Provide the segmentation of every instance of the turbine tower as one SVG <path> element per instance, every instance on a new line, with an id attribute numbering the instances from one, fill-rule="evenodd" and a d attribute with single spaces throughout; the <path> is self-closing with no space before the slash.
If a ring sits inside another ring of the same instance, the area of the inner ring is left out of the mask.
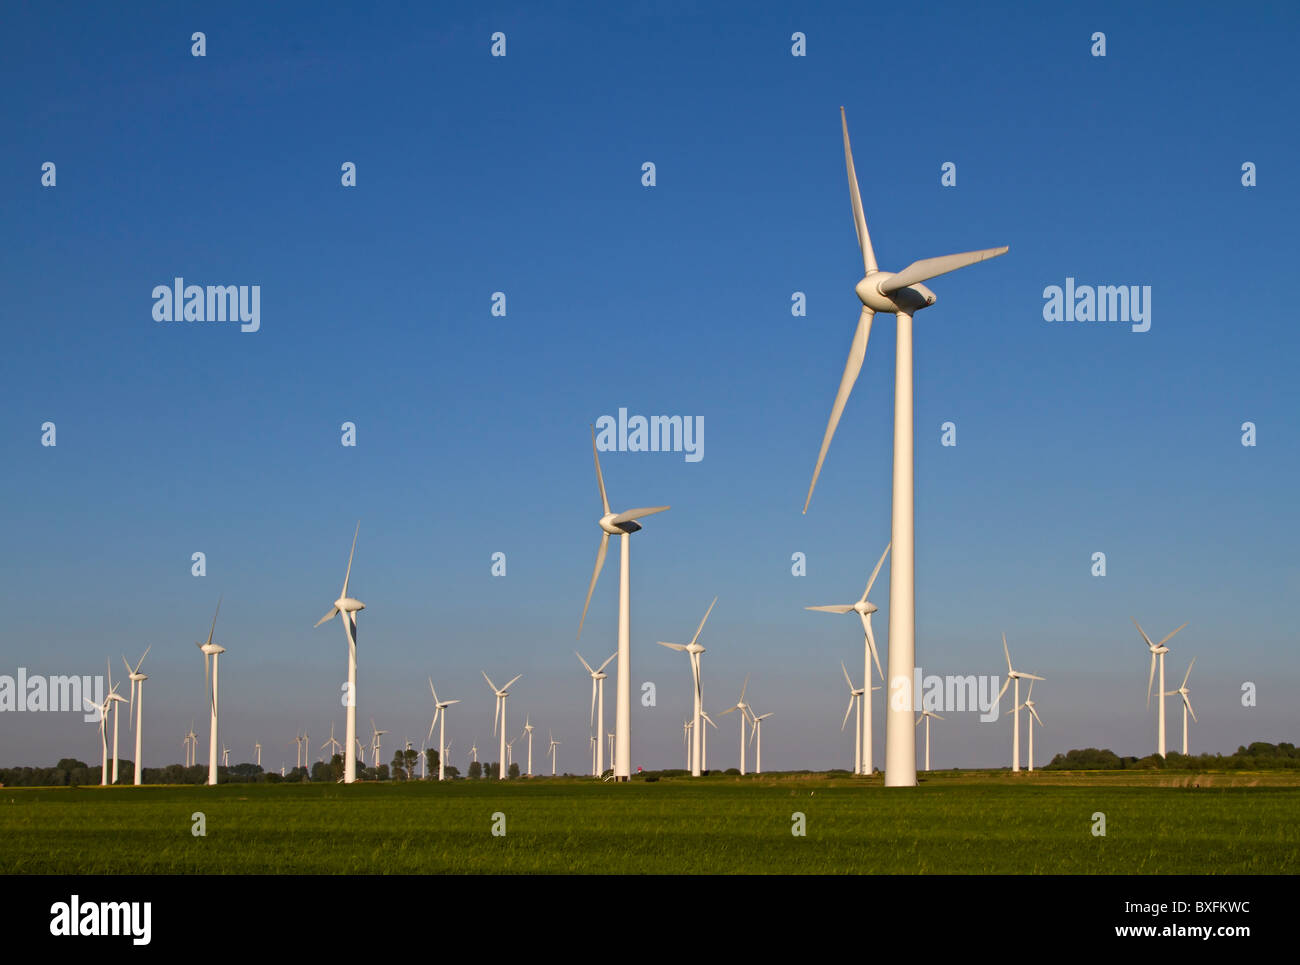
<path id="1" fill-rule="evenodd" d="M 355 752 L 357 692 L 357 613 L 366 607 L 364 603 L 348 596 L 348 587 L 359 527 L 358 521 L 341 592 L 330 611 L 316 623 L 316 627 L 330 620 L 337 614 L 342 613 L 349 654 L 346 734 L 344 746 L 345 750 L 345 783 L 353 783 L 356 778 L 356 757 Z"/>
<path id="2" fill-rule="evenodd" d="M 1188 624 L 1183 624 L 1167 635 L 1157 644 L 1152 642 L 1135 618 L 1132 618 L 1149 649 L 1151 656 L 1147 702 L 1149 709 L 1153 682 L 1158 661 L 1159 667 L 1159 687 L 1160 695 L 1158 713 L 1158 752 L 1162 758 L 1166 756 L 1166 733 L 1164 693 L 1165 682 L 1164 675 L 1164 655 L 1171 651 L 1165 645 L 1172 637 Z"/>
<path id="3" fill-rule="evenodd" d="M 707 771 L 707 729 L 702 728 L 701 743 L 701 765 L 702 771 Z M 701 708 L 700 716 L 702 721 L 708 726 L 717 729 L 717 725 L 712 720 L 704 709 Z"/>
<path id="4" fill-rule="evenodd" d="M 751 710 L 751 719 L 752 727 L 750 739 L 752 744 L 757 739 L 756 749 L 755 768 L 755 774 L 761 774 L 761 724 L 763 720 L 773 716 L 773 712 L 761 715 L 753 715 Z"/>
<path id="5" fill-rule="evenodd" d="M 142 766 L 141 759 L 142 725 L 143 683 L 149 676 L 141 672 L 140 668 L 151 647 L 146 649 L 133 670 L 123 654 L 122 659 L 127 668 L 131 689 L 131 696 L 128 714 L 129 726 L 135 726 L 134 786 L 142 785 Z M 134 710 L 134 718 L 131 717 Z"/>
<path id="6" fill-rule="evenodd" d="M 1019 713 L 1021 705 L 1019 698 L 1019 679 L 1042 680 L 1046 678 L 1027 673 L 1015 671 L 1012 666 L 1009 655 L 1005 632 L 1002 636 L 1008 668 L 1008 677 L 998 695 L 996 703 L 1000 701 L 1014 681 L 1013 708 L 1013 772 L 1019 772 L 1020 768 L 1019 741 Z"/>
<path id="7" fill-rule="evenodd" d="M 841 730 L 843 731 L 849 717 L 856 705 L 858 713 L 857 723 L 855 731 L 854 775 L 863 774 L 862 763 L 863 730 L 862 723 L 862 699 L 864 695 L 864 689 L 855 687 L 845 666 L 842 661 L 842 670 L 850 691 L 850 701 L 846 710 Z"/>
<path id="8" fill-rule="evenodd" d="M 255 745 L 256 763 L 259 768 L 261 767 L 261 757 L 262 747 L 259 741 Z"/>
<path id="9" fill-rule="evenodd" d="M 111 676 L 111 661 L 107 660 L 109 693 L 106 702 L 113 712 L 113 755 L 111 775 L 111 783 L 115 785 L 118 781 L 119 764 L 118 717 L 118 703 L 128 702 L 117 693 L 117 686 L 113 682 Z"/>
<path id="10" fill-rule="evenodd" d="M 701 777 L 702 703 L 701 674 L 701 656 L 706 650 L 697 642 L 710 613 L 717 600 L 715 596 L 700 623 L 689 645 L 684 645 L 659 641 L 660 645 L 679 651 L 687 652 L 690 660 L 694 684 L 694 710 L 691 725 L 693 732 L 693 740 L 690 745 L 689 768 L 694 777 Z"/>
<path id="11" fill-rule="evenodd" d="M 1029 711 L 1028 724 L 1028 771 L 1032 772 L 1034 768 L 1034 750 L 1033 737 L 1035 720 L 1042 727 L 1042 722 L 1036 710 L 1036 706 L 1032 700 L 1033 681 L 1031 681 L 1028 693 L 1023 707 Z"/>
<path id="12" fill-rule="evenodd" d="M 575 651 L 575 654 L 592 678 L 592 702 L 590 726 L 595 726 L 597 735 L 604 730 L 604 720 L 603 683 L 608 676 L 603 670 L 618 654 L 617 650 L 594 671 L 579 652 Z M 593 776 L 599 777 L 604 771 L 603 746 L 597 740 L 594 745 L 596 749 L 593 759 Z"/>
<path id="13" fill-rule="evenodd" d="M 557 749 L 561 742 L 555 740 L 552 732 L 548 731 L 549 744 L 548 747 L 548 752 L 552 757 L 552 777 L 556 776 L 556 761 Z"/>
<path id="14" fill-rule="evenodd" d="M 865 220 L 843 108 L 841 110 L 846 163 L 855 227 L 863 260 L 864 276 L 854 289 L 863 306 L 836 397 L 831 412 L 804 507 L 805 514 L 834 432 L 863 363 L 874 313 L 896 314 L 897 326 L 893 460 L 892 542 L 894 557 L 890 577 L 889 658 L 886 728 L 886 786 L 912 786 L 916 785 L 915 728 L 912 722 L 912 683 L 915 665 L 914 457 L 912 320 L 915 313 L 934 304 L 937 297 L 921 282 L 1005 253 L 1007 246 L 919 260 L 896 274 L 879 270 Z"/>
<path id="15" fill-rule="evenodd" d="M 604 563 L 611 534 L 620 536 L 620 576 L 618 642 L 618 668 L 615 730 L 617 743 L 614 754 L 614 778 L 618 781 L 630 780 L 630 571 L 630 535 L 642 529 L 637 519 L 667 510 L 668 506 L 632 509 L 618 514 L 611 511 L 600 466 L 593 425 L 591 429 L 593 455 L 604 514 L 598 522 L 602 532 L 596 561 L 583 610 L 578 633 L 579 640 L 592 594 Z"/>
<path id="16" fill-rule="evenodd" d="M 373 717 L 369 719 L 372 725 L 372 740 L 371 744 L 372 754 L 372 759 L 374 763 L 376 770 L 382 762 L 381 753 L 381 744 L 380 737 L 388 732 L 385 730 L 379 730 L 376 726 Z"/>
<path id="17" fill-rule="evenodd" d="M 873 714 L 871 695 L 871 664 L 873 659 L 883 682 L 884 678 L 872 629 L 871 615 L 879 609 L 868 600 L 872 587 L 889 552 L 892 544 L 888 544 L 870 576 L 860 600 L 854 604 L 805 607 L 805 609 L 840 614 L 854 612 L 859 615 L 864 631 L 864 686 L 865 707 L 860 724 L 862 753 L 855 764 L 855 773 L 863 773 L 869 776 L 874 773 L 872 720 Z"/>
<path id="18" fill-rule="evenodd" d="M 218 720 L 219 698 L 218 688 L 219 668 L 219 658 L 222 653 L 226 652 L 225 648 L 213 642 L 215 624 L 221 603 L 220 598 L 206 643 L 196 645 L 204 655 L 205 671 L 205 687 L 210 705 L 209 767 L 208 784 L 214 787 L 218 782 Z M 209 678 L 209 661 L 211 661 Z"/>
<path id="19" fill-rule="evenodd" d="M 930 763 L 930 718 L 944 720 L 942 716 L 934 712 L 927 710 L 923 710 L 921 714 L 917 719 L 916 724 L 918 727 L 923 720 L 925 723 L 925 763 L 924 770 L 927 772 L 931 770 Z M 1032 771 L 1032 735 L 1030 741 L 1030 759 L 1031 763 L 1030 768 Z"/>
<path id="20" fill-rule="evenodd" d="M 530 719 L 527 715 L 523 733 L 527 735 L 527 768 L 525 776 L 529 777 L 533 776 L 531 767 L 532 755 L 533 726 L 530 722 Z"/>
<path id="21" fill-rule="evenodd" d="M 1187 683 L 1195 658 L 1194 656 L 1189 664 L 1183 683 L 1178 690 L 1168 692 L 1165 696 L 1181 695 L 1183 705 L 1182 721 L 1183 725 L 1182 736 L 1182 752 L 1183 756 L 1188 756 L 1188 714 L 1191 713 L 1192 719 L 1196 720 L 1194 712 L 1191 707 Z"/>
<path id="22" fill-rule="evenodd" d="M 439 759 L 438 780 L 442 782 L 445 778 L 445 721 L 447 708 L 456 703 L 460 702 L 459 699 L 442 701 L 438 698 L 430 676 L 429 684 L 435 705 L 435 710 L 426 742 L 432 737 L 434 726 L 438 723 L 441 715 L 442 725 L 439 735 Z"/>
<path id="23" fill-rule="evenodd" d="M 497 688 L 487 676 L 485 672 L 481 671 L 484 677 L 496 698 L 496 706 L 494 714 L 494 735 L 498 729 L 497 724 L 499 718 L 500 724 L 500 752 L 498 772 L 499 781 L 506 779 L 508 745 L 506 739 L 505 703 L 509 693 L 509 688 L 523 675 L 518 675 L 501 688 Z"/>

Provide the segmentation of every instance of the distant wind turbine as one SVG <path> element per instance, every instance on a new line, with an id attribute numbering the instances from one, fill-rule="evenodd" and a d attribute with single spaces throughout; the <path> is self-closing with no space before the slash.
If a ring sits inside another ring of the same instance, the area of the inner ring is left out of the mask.
<path id="1" fill-rule="evenodd" d="M 435 705 L 435 711 L 426 741 L 431 739 L 434 728 L 441 716 L 442 726 L 439 735 L 439 755 L 438 780 L 442 782 L 445 778 L 445 721 L 448 707 L 459 702 L 459 699 L 442 701 L 438 698 L 430 677 L 428 681 Z"/>
<path id="2" fill-rule="evenodd" d="M 552 777 L 556 776 L 556 765 L 557 749 L 561 742 L 555 740 L 552 733 L 548 731 L 549 742 L 547 751 L 552 757 Z"/>
<path id="3" fill-rule="evenodd" d="M 342 612 L 349 653 L 345 755 L 345 766 L 344 783 L 353 783 L 356 779 L 356 759 L 355 755 L 357 692 L 357 615 L 366 605 L 348 595 L 348 588 L 359 528 L 358 521 L 341 592 L 330 611 L 316 623 L 316 628 Z"/>
<path id="4" fill-rule="evenodd" d="M 1020 727 L 1019 722 L 1020 718 L 1019 679 L 1040 680 L 1046 679 L 1032 674 L 1017 671 L 1012 667 L 1005 633 L 1002 633 L 1004 652 L 1008 666 L 1008 677 L 998 695 L 996 702 L 1000 702 L 1009 687 L 1014 681 L 1013 708 L 1013 772 L 1020 772 L 1020 744 L 1019 739 Z"/>
<path id="5" fill-rule="evenodd" d="M 917 727 L 924 721 L 925 723 L 925 765 L 924 770 L 927 772 L 931 770 L 930 763 L 930 718 L 944 720 L 942 716 L 930 710 L 923 710 L 916 722 Z M 1032 726 L 1031 724 L 1030 751 L 1030 768 L 1032 771 Z"/>
<path id="6" fill-rule="evenodd" d="M 218 721 L 219 699 L 218 685 L 219 675 L 219 656 L 226 652 L 225 648 L 213 642 L 215 626 L 221 603 L 220 598 L 206 643 L 196 645 L 204 656 L 205 670 L 205 689 L 210 705 L 209 766 L 208 784 L 213 787 L 218 783 Z"/>
<path id="7" fill-rule="evenodd" d="M 753 715 L 751 710 L 751 720 L 752 724 L 751 739 L 751 743 L 757 740 L 756 748 L 755 767 L 755 774 L 761 774 L 761 723 L 766 719 L 773 716 L 773 711 L 762 715 Z"/>
<path id="8" fill-rule="evenodd" d="M 604 714 L 603 685 L 608 676 L 604 671 L 605 667 L 618 656 L 618 652 L 613 653 L 597 668 L 593 670 L 579 652 L 574 652 L 592 678 L 592 701 L 590 726 L 594 726 L 598 735 L 604 728 Z M 597 750 L 593 762 L 593 776 L 599 776 L 604 771 L 603 750 L 598 741 Z"/>
<path id="9" fill-rule="evenodd" d="M 1183 756 L 1188 756 L 1188 714 L 1191 714 L 1193 721 L 1197 720 L 1191 706 L 1187 682 L 1196 658 L 1194 656 L 1189 664 L 1183 683 L 1178 690 L 1167 692 L 1164 696 L 1180 695 L 1183 703 L 1182 727 L 1182 752 Z"/>
<path id="10" fill-rule="evenodd" d="M 1164 690 L 1165 685 L 1164 672 L 1164 655 L 1171 651 L 1165 645 L 1171 638 L 1188 624 L 1185 623 L 1164 637 L 1158 644 L 1152 642 L 1135 618 L 1131 618 L 1148 646 L 1151 657 L 1147 702 L 1149 708 L 1154 677 L 1158 661 L 1159 668 L 1158 746 L 1157 750 L 1162 758 L 1166 756 L 1166 736 Z"/>
<path id="11" fill-rule="evenodd" d="M 1026 699 L 1023 706 L 1029 712 L 1028 721 L 1028 769 L 1031 773 L 1034 769 L 1034 749 L 1033 738 L 1035 720 L 1042 726 L 1042 722 L 1037 712 L 1032 697 L 1033 681 L 1031 681 Z"/>
<path id="12" fill-rule="evenodd" d="M 722 716 L 737 710 L 741 710 L 740 747 L 740 765 L 739 769 L 741 776 L 746 774 L 746 747 L 745 740 L 746 720 L 749 709 L 744 700 L 745 693 L 749 677 L 748 673 L 743 684 L 741 694 L 737 704 L 722 712 Z"/>
<path id="13" fill-rule="evenodd" d="M 487 676 L 485 671 L 481 671 L 486 681 L 496 697 L 496 706 L 494 714 L 494 735 L 498 731 L 498 719 L 500 723 L 499 780 L 506 780 L 508 766 L 507 759 L 508 748 L 506 738 L 506 700 L 509 695 L 509 688 L 523 676 L 518 674 L 499 689 Z"/>
<path id="14" fill-rule="evenodd" d="M 141 672 L 140 668 L 151 647 L 146 649 L 133 670 L 123 654 L 122 659 L 127 668 L 131 687 L 130 694 L 131 695 L 128 716 L 129 726 L 132 721 L 131 710 L 134 710 L 135 749 L 134 768 L 134 786 L 142 785 L 142 773 L 143 769 L 141 749 L 142 737 L 143 682 L 148 679 L 148 675 Z"/>
<path id="15" fill-rule="evenodd" d="M 717 600 L 715 596 L 700 623 L 690 643 L 685 645 L 660 641 L 660 645 L 679 651 L 686 652 L 689 656 L 693 678 L 694 708 L 692 722 L 694 738 L 691 748 L 688 768 L 695 777 L 701 776 L 701 747 L 702 727 L 701 723 L 702 703 L 701 670 L 701 657 L 706 649 L 697 642 L 711 611 Z"/>

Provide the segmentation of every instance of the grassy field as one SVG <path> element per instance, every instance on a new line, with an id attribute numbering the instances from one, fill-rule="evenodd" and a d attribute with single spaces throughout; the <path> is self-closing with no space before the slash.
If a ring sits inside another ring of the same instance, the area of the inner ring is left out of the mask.
<path id="1" fill-rule="evenodd" d="M 813 775 L 683 778 L 616 785 L 584 779 L 337 785 L 233 785 L 202 787 L 0 789 L 0 868 L 7 873 L 924 873 L 1286 873 L 1300 865 L 1300 775 L 1284 772 L 1188 774 L 1131 771 L 1080 773 L 935 772 L 913 792 L 884 788 L 875 780 Z M 206 837 L 191 834 L 195 811 L 205 814 Z M 792 835 L 794 811 L 806 816 L 806 836 Z M 1105 813 L 1106 836 L 1093 836 L 1093 813 Z M 505 815 L 505 835 L 492 835 L 495 812 Z"/>

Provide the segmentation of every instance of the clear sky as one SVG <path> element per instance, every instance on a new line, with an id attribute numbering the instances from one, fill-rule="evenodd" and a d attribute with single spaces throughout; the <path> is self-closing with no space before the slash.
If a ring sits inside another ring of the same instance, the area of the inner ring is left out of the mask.
<path id="1" fill-rule="evenodd" d="M 1193 655 L 1194 751 L 1229 752 L 1249 740 L 1297 740 L 1300 660 L 1288 601 L 1300 595 L 1295 307 L 1297 110 L 1295 5 L 906 5 L 640 4 L 636 5 L 411 4 L 347 12 L 313 3 L 74 9 L 8 5 L 0 18 L 0 207 L 3 211 L 0 495 L 4 508 L 0 674 L 95 673 L 149 647 L 145 764 L 176 762 L 192 717 L 207 747 L 200 640 L 222 594 L 222 740 L 244 761 L 260 739 L 267 767 L 294 763 L 293 734 L 342 732 L 346 645 L 339 621 L 311 628 L 338 593 L 354 524 L 362 521 L 351 588 L 361 600 L 359 718 L 419 744 L 429 726 L 428 675 L 452 699 L 453 764 L 491 745 L 493 700 L 480 675 L 523 676 L 508 701 L 512 732 L 528 712 L 542 739 L 555 732 L 563 771 L 587 767 L 589 681 L 572 652 L 601 515 L 586 425 L 616 411 L 702 417 L 705 454 L 606 452 L 602 465 L 615 508 L 672 504 L 632 539 L 633 682 L 657 684 L 656 707 L 634 706 L 633 764 L 682 767 L 690 666 L 655 640 L 687 641 L 710 599 L 720 597 L 703 636 L 705 705 L 715 713 L 735 702 L 743 675 L 764 725 L 765 768 L 852 766 L 841 659 L 861 678 L 862 639 L 851 620 L 806 612 L 804 605 L 854 601 L 889 537 L 894 319 L 878 315 L 863 369 L 806 517 L 800 511 L 860 305 L 852 289 L 861 275 L 844 170 L 838 108 L 846 107 L 868 223 L 881 266 L 1005 243 L 1008 256 L 931 281 L 940 301 L 916 319 L 917 660 L 926 673 L 1003 674 L 1001 632 L 1020 666 L 1039 675 L 1037 758 L 1085 745 L 1142 755 L 1155 749 L 1145 650 L 1131 616 L 1158 638 L 1186 620 L 1168 659 L 1171 690 Z M 153 321 L 152 289 L 179 276 L 196 285 L 260 285 L 260 328 Z M 0 714 L 0 764 L 49 764 L 66 754 L 97 760 L 98 732 L 75 714 Z M 1151 326 L 1043 320 L 1043 290 L 1066 282 L 1151 286 Z M 934 766 L 1002 766 L 1011 726 L 963 713 L 934 726 Z M 617 554 L 611 552 L 578 648 L 601 661 L 616 647 Z M 735 766 L 736 715 L 710 743 L 710 765 Z M 887 646 L 888 565 L 876 591 L 878 639 Z M 876 702 L 876 759 L 883 760 L 883 704 Z M 507 34 L 506 57 L 489 55 L 494 30 Z M 206 32 L 206 57 L 191 57 L 192 32 Z M 1258 684 L 1258 706 L 1242 707 L 1244 681 Z M 206 553 L 207 576 L 191 576 L 191 553 Z M 357 446 L 339 444 L 344 421 L 356 423 Z M 807 316 L 791 315 L 793 292 L 806 293 Z M 1091 56 L 1094 31 L 1106 33 L 1106 57 Z M 791 56 L 793 32 L 806 34 L 806 57 Z M 56 163 L 56 186 L 41 186 L 43 162 Z M 41 446 L 44 422 L 56 423 L 57 446 Z M 506 553 L 506 576 L 491 575 L 492 553 Z M 1092 576 L 1092 553 L 1106 553 L 1106 576 Z"/>

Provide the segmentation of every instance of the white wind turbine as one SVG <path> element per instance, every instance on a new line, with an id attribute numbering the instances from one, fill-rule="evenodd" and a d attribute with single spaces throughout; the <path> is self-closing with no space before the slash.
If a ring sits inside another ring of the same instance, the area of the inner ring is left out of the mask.
<path id="1" fill-rule="evenodd" d="M 865 220 L 843 108 L 841 112 L 844 146 L 854 221 L 865 274 L 854 289 L 863 306 L 828 423 L 804 507 L 805 514 L 832 438 L 864 360 L 872 320 L 876 312 L 897 315 L 893 465 L 892 543 L 894 555 L 890 581 L 889 632 L 889 695 L 897 694 L 900 699 L 886 702 L 886 786 L 912 786 L 916 785 L 915 728 L 912 723 L 912 680 L 915 666 L 914 457 L 912 320 L 915 313 L 934 304 L 937 296 L 920 282 L 1005 253 L 1007 246 L 919 260 L 896 274 L 879 270 Z"/>
<path id="2" fill-rule="evenodd" d="M 592 702 L 590 726 L 595 726 L 597 735 L 604 730 L 604 720 L 603 683 L 608 676 L 603 670 L 618 654 L 617 650 L 597 668 L 593 670 L 579 652 L 574 652 L 592 678 Z M 595 745 L 596 749 L 593 759 L 593 776 L 599 776 L 604 769 L 602 748 L 598 740 Z"/>
<path id="3" fill-rule="evenodd" d="M 746 756 L 745 733 L 746 718 L 749 713 L 749 707 L 744 701 L 749 675 L 747 674 L 743 684 L 741 694 L 737 704 L 722 712 L 722 716 L 737 710 L 741 710 L 740 747 L 740 774 L 745 776 L 746 770 L 745 766 Z"/>
<path id="4" fill-rule="evenodd" d="M 773 716 L 773 712 L 761 715 L 753 715 L 751 710 L 751 722 L 752 726 L 751 735 L 751 744 L 757 739 L 755 765 L 755 774 L 761 774 L 761 723 L 766 719 Z"/>
<path id="5" fill-rule="evenodd" d="M 105 660 L 108 668 L 108 675 L 109 693 L 106 699 L 106 704 L 111 708 L 113 717 L 113 755 L 111 775 L 111 783 L 115 785 L 118 781 L 119 764 L 118 717 L 118 704 L 128 701 L 116 692 L 117 686 L 113 683 L 111 675 L 111 661 Z"/>
<path id="6" fill-rule="evenodd" d="M 345 766 L 344 783 L 353 783 L 356 778 L 356 764 L 354 743 L 356 736 L 357 679 L 357 613 L 366 607 L 364 603 L 348 596 L 348 587 L 359 527 L 358 521 L 341 592 L 330 611 L 314 625 L 318 627 L 342 612 L 349 653 L 349 668 L 347 702 L 347 715 L 345 747 Z"/>
<path id="7" fill-rule="evenodd" d="M 1036 710 L 1036 706 L 1032 700 L 1033 681 L 1031 680 L 1027 697 L 1022 706 L 1029 711 L 1028 724 L 1028 769 L 1031 773 L 1034 769 L 1034 746 L 1033 742 L 1034 722 L 1037 721 L 1041 727 L 1043 723 Z"/>
<path id="8" fill-rule="evenodd" d="M 190 730 L 185 735 L 188 748 L 186 766 L 194 766 L 196 762 L 197 750 L 197 735 L 194 729 L 194 723 L 192 719 Z"/>
<path id="9" fill-rule="evenodd" d="M 842 733 L 856 704 L 858 714 L 855 732 L 854 775 L 863 774 L 862 761 L 863 730 L 862 725 L 862 700 L 865 689 L 856 687 L 853 683 L 846 667 L 842 661 L 842 670 L 850 691 L 850 700 L 842 724 Z"/>
<path id="10" fill-rule="evenodd" d="M 504 780 L 508 769 L 507 756 L 508 747 L 506 739 L 506 720 L 505 716 L 506 700 L 509 695 L 509 688 L 523 676 L 519 674 L 499 689 L 487 676 L 485 672 L 481 671 L 486 681 L 496 697 L 496 705 L 494 715 L 494 735 L 498 731 L 498 719 L 500 723 L 499 780 Z"/>
<path id="11" fill-rule="evenodd" d="M 1046 678 L 1014 670 L 1010 660 L 1005 633 L 1002 636 L 1008 668 L 1008 677 L 998 695 L 997 702 L 1001 700 L 1008 688 L 1014 681 L 1013 708 L 1013 772 L 1018 772 L 1020 768 L 1019 739 L 1020 728 L 1019 721 L 1020 702 L 1019 695 L 1019 679 L 1042 680 Z"/>
<path id="12" fill-rule="evenodd" d="M 687 762 L 686 769 L 691 771 L 693 759 L 692 749 L 690 741 L 690 736 L 693 725 L 691 718 L 684 719 L 683 741 L 683 745 L 686 750 Z"/>
<path id="13" fill-rule="evenodd" d="M 476 737 L 471 745 L 470 752 L 469 750 L 471 764 L 478 761 L 477 754 Z"/>
<path id="14" fill-rule="evenodd" d="M 101 736 L 101 786 L 107 786 L 109 772 L 107 738 L 107 718 L 110 704 L 110 700 L 107 696 L 102 704 L 96 704 L 88 698 L 83 698 L 84 704 L 92 710 L 98 712 L 99 718 L 99 728 Z"/>
<path id="15" fill-rule="evenodd" d="M 331 722 L 330 736 L 328 740 L 322 743 L 321 751 L 328 747 L 332 749 L 331 756 L 331 761 L 333 755 L 338 753 L 339 748 L 343 746 L 334 738 L 334 724 Z"/>
<path id="16" fill-rule="evenodd" d="M 220 598 L 206 643 L 196 645 L 204 655 L 205 669 L 205 686 L 210 705 L 209 768 L 208 785 L 213 786 L 218 783 L 218 715 L 219 703 L 218 684 L 220 655 L 226 652 L 225 648 L 213 642 L 215 624 L 221 603 Z M 209 661 L 211 661 L 210 672 L 210 686 L 209 683 Z"/>
<path id="17" fill-rule="evenodd" d="M 707 771 L 707 729 L 702 727 L 701 744 L 701 765 L 702 771 Z M 712 720 L 703 708 L 701 708 L 700 717 L 704 724 L 717 730 L 717 726 Z"/>
<path id="18" fill-rule="evenodd" d="M 1182 686 L 1176 690 L 1167 692 L 1164 696 L 1180 695 L 1183 703 L 1183 710 L 1182 721 L 1183 725 L 1182 734 L 1182 752 L 1183 756 L 1188 756 L 1188 714 L 1191 713 L 1192 719 L 1196 720 L 1194 712 L 1191 707 L 1187 685 L 1187 681 L 1195 661 L 1194 656 L 1189 664 Z"/>
<path id="19" fill-rule="evenodd" d="M 530 722 L 530 718 L 526 716 L 526 721 L 523 732 L 527 737 L 527 768 L 525 776 L 529 777 L 533 776 L 531 767 L 532 753 L 533 726 Z"/>
<path id="20" fill-rule="evenodd" d="M 600 772 L 596 771 L 597 761 L 600 745 L 599 739 L 595 734 L 591 734 L 589 738 L 591 746 L 591 755 L 593 775 L 600 777 Z"/>
<path id="21" fill-rule="evenodd" d="M 294 740 L 296 755 L 295 769 L 302 767 L 302 749 L 303 739 L 301 734 L 296 734 Z"/>
<path id="22" fill-rule="evenodd" d="M 616 737 L 616 732 L 610 732 L 606 735 L 609 741 L 609 750 L 611 762 L 614 758 L 614 748 Z"/>
<path id="23" fill-rule="evenodd" d="M 864 691 L 865 707 L 861 714 L 860 726 L 862 751 L 855 765 L 855 772 L 870 775 L 874 773 L 873 745 L 874 741 L 872 726 L 873 718 L 871 676 L 871 666 L 873 659 L 879 675 L 884 679 L 872 628 L 871 617 L 879 609 L 867 599 L 892 545 L 888 544 L 870 576 L 860 600 L 853 604 L 804 607 L 809 610 L 840 614 L 855 613 L 859 615 L 864 631 Z"/>
<path id="24" fill-rule="evenodd" d="M 224 767 L 229 767 L 229 750 L 223 743 L 222 748 L 222 763 Z"/>
<path id="25" fill-rule="evenodd" d="M 549 745 L 547 753 L 552 756 L 552 777 L 556 776 L 556 765 L 557 749 L 561 742 L 554 740 L 553 733 L 548 730 Z"/>
<path id="26" fill-rule="evenodd" d="M 700 623 L 689 645 L 684 645 L 659 641 L 660 645 L 674 650 L 686 652 L 690 659 L 694 685 L 694 708 L 691 726 L 694 732 L 694 739 L 690 746 L 688 757 L 688 768 L 694 777 L 701 776 L 701 750 L 702 728 L 701 722 L 702 706 L 701 671 L 701 655 L 707 650 L 697 641 L 717 599 L 715 596 Z"/>
<path id="27" fill-rule="evenodd" d="M 442 782 L 445 778 L 445 758 L 446 754 L 445 729 L 445 720 L 448 707 L 459 702 L 459 699 L 442 701 L 438 698 L 430 676 L 429 684 L 435 705 L 435 711 L 426 741 L 431 739 L 434 727 L 438 722 L 441 715 L 442 725 L 439 735 L 439 759 L 438 780 Z"/>
<path id="28" fill-rule="evenodd" d="M 365 768 L 365 761 L 364 757 L 365 753 L 365 748 L 359 736 L 356 740 L 357 759 L 359 767 L 363 769 Z"/>
<path id="29" fill-rule="evenodd" d="M 190 739 L 187 733 L 183 738 L 183 742 L 184 766 L 189 767 L 189 755 Z"/>
<path id="30" fill-rule="evenodd" d="M 374 767 L 378 768 L 382 762 L 381 753 L 381 744 L 380 737 L 388 733 L 386 730 L 379 730 L 376 726 L 373 717 L 369 719 L 372 725 L 372 739 L 371 743 L 372 751 L 372 759 L 374 763 Z"/>
<path id="31" fill-rule="evenodd" d="M 262 747 L 260 743 L 255 743 L 256 764 L 260 768 L 261 766 L 261 757 Z"/>
<path id="32" fill-rule="evenodd" d="M 123 654 L 122 659 L 127 668 L 129 680 L 131 685 L 128 717 L 129 725 L 134 726 L 136 739 L 135 743 L 134 786 L 142 785 L 142 765 L 141 761 L 143 682 L 148 679 L 148 675 L 141 672 L 140 668 L 151 647 L 146 649 L 133 670 Z M 130 712 L 134 709 L 134 719 Z"/>
<path id="33" fill-rule="evenodd" d="M 620 551 L 619 617 L 618 626 L 618 668 L 615 729 L 617 744 L 613 765 L 615 780 L 626 781 L 630 779 L 630 571 L 630 535 L 643 527 L 635 520 L 670 509 L 666 506 L 633 509 L 618 514 L 611 511 L 600 466 L 593 425 L 591 430 L 593 455 L 604 514 L 598 522 L 602 532 L 596 561 L 584 606 L 578 634 L 579 640 L 592 594 L 605 561 L 610 535 L 621 536 Z"/>
<path id="34" fill-rule="evenodd" d="M 521 734 L 516 736 L 516 738 L 506 742 L 506 750 L 505 767 L 507 771 L 513 762 L 512 757 L 512 751 L 513 743 L 523 736 L 523 731 Z"/>
<path id="35" fill-rule="evenodd" d="M 916 724 L 918 727 L 923 720 L 925 723 L 925 763 L 924 770 L 927 772 L 931 770 L 930 763 L 930 718 L 944 720 L 942 716 L 930 710 L 923 710 L 921 714 L 917 719 Z M 1032 771 L 1032 724 L 1031 726 L 1030 749 L 1030 768 Z"/>
<path id="36" fill-rule="evenodd" d="M 1166 756 L 1166 736 L 1164 692 L 1165 683 L 1164 674 L 1164 655 L 1171 651 L 1165 645 L 1172 637 L 1188 624 L 1185 623 L 1167 635 L 1158 643 L 1153 643 L 1133 617 L 1132 619 L 1150 650 L 1151 658 L 1147 702 L 1149 709 L 1153 682 L 1158 661 L 1159 667 L 1159 691 L 1160 695 L 1158 713 L 1158 752 L 1162 758 Z"/>

